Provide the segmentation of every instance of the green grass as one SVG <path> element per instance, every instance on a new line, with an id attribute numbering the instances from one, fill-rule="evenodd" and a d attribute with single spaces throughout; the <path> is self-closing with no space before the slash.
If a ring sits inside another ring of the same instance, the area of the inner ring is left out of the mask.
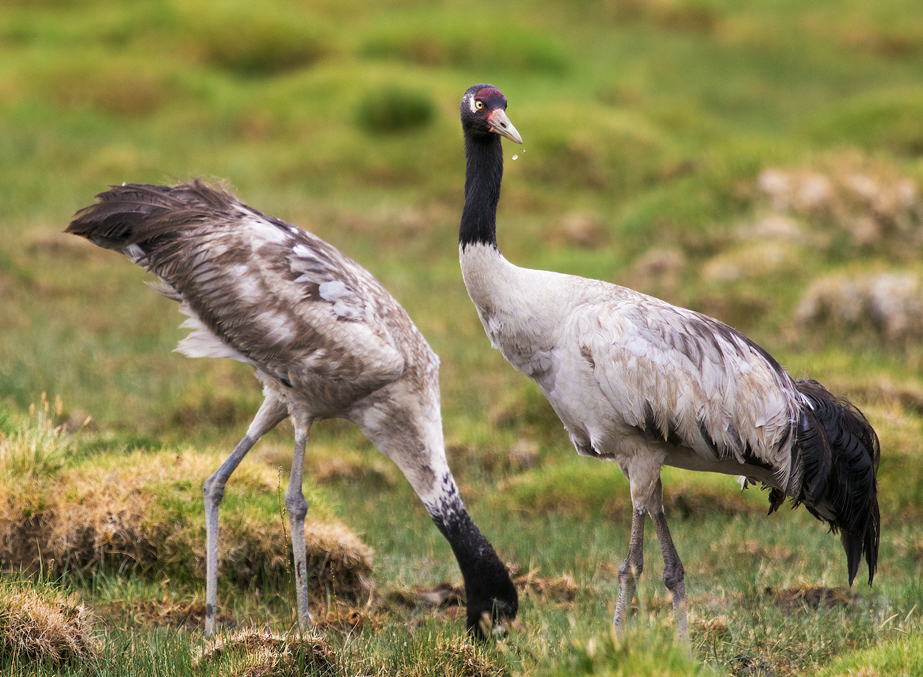
<path id="1" fill-rule="evenodd" d="M 373 549 L 374 603 L 333 592 L 315 601 L 327 618 L 358 610 L 363 626 L 324 632 L 344 674 L 702 675 L 915 674 L 919 672 L 923 495 L 923 352 L 917 343 L 842 324 L 802 325 L 794 310 L 815 281 L 888 270 L 923 275 L 922 128 L 923 12 L 913 0 L 782 2 L 711 0 L 641 0 L 448 3 L 272 0 L 264 3 L 89 0 L 14 0 L 0 14 L 0 487 L 46 506 L 68 482 L 161 465 L 167 478 L 140 490 L 152 500 L 149 519 L 175 525 L 171 555 L 134 568 L 107 561 L 47 571 L 33 586 L 50 599 L 73 596 L 94 612 L 101 648 L 93 662 L 57 664 L 0 654 L 0 671 L 23 674 L 189 674 L 195 650 L 203 645 L 196 611 L 205 594 L 194 557 L 202 536 L 199 485 L 237 441 L 260 402 L 259 386 L 242 364 L 184 358 L 171 352 L 183 332 L 175 305 L 144 287 L 145 274 L 118 257 L 61 234 L 71 215 L 110 183 L 224 177 L 253 206 L 315 232 L 368 267 L 402 303 L 441 357 L 442 413 L 451 464 L 473 516 L 507 561 L 549 579 L 573 578 L 574 598 L 526 594 L 518 630 L 502 642 L 470 647 L 455 611 L 387 605 L 388 594 L 459 579 L 450 550 L 398 471 L 351 427 L 334 421 L 315 426 L 307 457 L 313 515 L 341 521 Z M 664 472 L 665 498 L 690 593 L 691 656 L 674 644 L 657 543 L 648 538 L 639 612 L 630 638 L 616 642 L 609 629 L 630 519 L 627 485 L 616 467 L 577 457 L 541 393 L 490 348 L 457 270 L 456 230 L 463 198 L 464 160 L 456 107 L 469 84 L 487 81 L 503 89 L 524 145 L 507 151 L 498 240 L 512 262 L 624 283 L 718 317 L 747 332 L 798 376 L 809 375 L 854 398 L 881 435 L 882 550 L 874 588 L 859 583 L 846 595 L 843 550 L 804 510 L 764 516 L 766 496 L 753 489 L 741 496 L 731 479 Z M 280 535 L 278 468 L 290 460 L 291 430 L 286 426 L 266 437 L 229 485 L 223 522 L 257 553 L 268 553 L 252 534 Z M 259 577 L 223 576 L 218 590 L 225 619 L 285 632 L 295 624 L 290 579 L 266 563 Z M 766 169 L 821 174 L 833 188 L 826 203 L 780 206 L 758 186 Z M 229 674 L 244 658 L 232 654 L 201 667 L 202 674 Z M 765 235 L 772 218 L 794 222 L 798 236 Z M 868 201 L 848 188 L 857 174 L 879 186 Z M 908 204 L 892 199 L 901 180 L 918 187 Z M 189 459 L 192 477 L 169 475 L 177 454 Z M 819 588 L 829 597 L 792 602 L 794 591 Z"/>

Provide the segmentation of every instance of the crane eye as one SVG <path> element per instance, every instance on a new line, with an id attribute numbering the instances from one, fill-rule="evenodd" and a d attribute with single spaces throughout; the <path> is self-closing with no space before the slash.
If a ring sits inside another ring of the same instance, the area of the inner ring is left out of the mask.
<path id="1" fill-rule="evenodd" d="M 475 103 L 476 108 L 479 110 L 484 108 L 484 104 L 482 101 L 478 100 L 476 100 Z"/>

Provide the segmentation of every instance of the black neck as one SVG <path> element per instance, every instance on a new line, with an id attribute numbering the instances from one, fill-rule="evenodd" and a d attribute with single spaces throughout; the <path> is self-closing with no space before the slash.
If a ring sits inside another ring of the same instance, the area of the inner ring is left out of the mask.
<path id="1" fill-rule="evenodd" d="M 503 159 L 500 135 L 491 133 L 478 135 L 470 134 L 465 136 L 466 171 L 465 192 L 465 202 L 459 232 L 459 241 L 462 248 L 470 244 L 484 244 L 496 247 L 496 212 L 500 194 L 503 170 Z"/>
<path id="2" fill-rule="evenodd" d="M 457 494 L 453 481 L 452 488 L 441 500 L 438 506 L 428 508 L 435 524 L 448 541 L 458 562 L 464 580 L 467 602 L 467 619 L 469 629 L 477 627 L 484 612 L 493 617 L 502 616 L 511 619 L 515 617 L 518 607 L 518 594 L 506 568 L 491 545 L 473 522 Z"/>

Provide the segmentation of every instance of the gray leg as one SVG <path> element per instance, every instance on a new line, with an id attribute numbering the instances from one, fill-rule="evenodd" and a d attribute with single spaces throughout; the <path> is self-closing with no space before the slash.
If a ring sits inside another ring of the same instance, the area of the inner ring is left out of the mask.
<path id="1" fill-rule="evenodd" d="M 645 518 L 645 509 L 637 508 L 633 510 L 630 541 L 627 557 L 618 569 L 619 587 L 616 609 L 613 621 L 617 633 L 621 635 L 625 630 L 632 601 L 635 593 L 637 581 L 643 570 L 643 549 Z"/>
<path id="2" fill-rule="evenodd" d="M 667 588 L 671 593 L 677 632 L 678 637 L 688 640 L 688 632 L 684 580 L 684 569 L 672 540 L 664 513 L 660 511 L 651 515 L 660 545 L 664 561 L 663 579 Z"/>
<path id="3" fill-rule="evenodd" d="M 203 488 L 204 493 L 206 531 L 206 608 L 205 633 L 209 636 L 214 634 L 216 622 L 217 594 L 218 543 L 219 529 L 219 506 L 223 498 L 226 482 L 247 453 L 260 438 L 286 417 L 287 412 L 284 406 L 273 398 L 267 396 L 246 434 L 223 464 L 206 481 Z"/>
<path id="4" fill-rule="evenodd" d="M 311 627 L 311 617 L 309 611 L 307 565 L 304 522 L 308 509 L 308 503 L 304 497 L 302 489 L 304 453 L 310 424 L 296 423 L 294 456 L 291 471 L 290 481 L 285 497 L 285 505 L 289 514 L 296 582 L 297 606 L 299 622 L 302 632 Z"/>

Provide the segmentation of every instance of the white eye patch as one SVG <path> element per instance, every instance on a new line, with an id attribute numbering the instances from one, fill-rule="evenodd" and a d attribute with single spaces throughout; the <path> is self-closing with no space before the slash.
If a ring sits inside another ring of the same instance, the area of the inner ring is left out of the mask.
<path id="1" fill-rule="evenodd" d="M 469 97 L 468 101 L 471 112 L 477 112 L 478 109 L 476 103 L 477 105 L 474 92 Z"/>

